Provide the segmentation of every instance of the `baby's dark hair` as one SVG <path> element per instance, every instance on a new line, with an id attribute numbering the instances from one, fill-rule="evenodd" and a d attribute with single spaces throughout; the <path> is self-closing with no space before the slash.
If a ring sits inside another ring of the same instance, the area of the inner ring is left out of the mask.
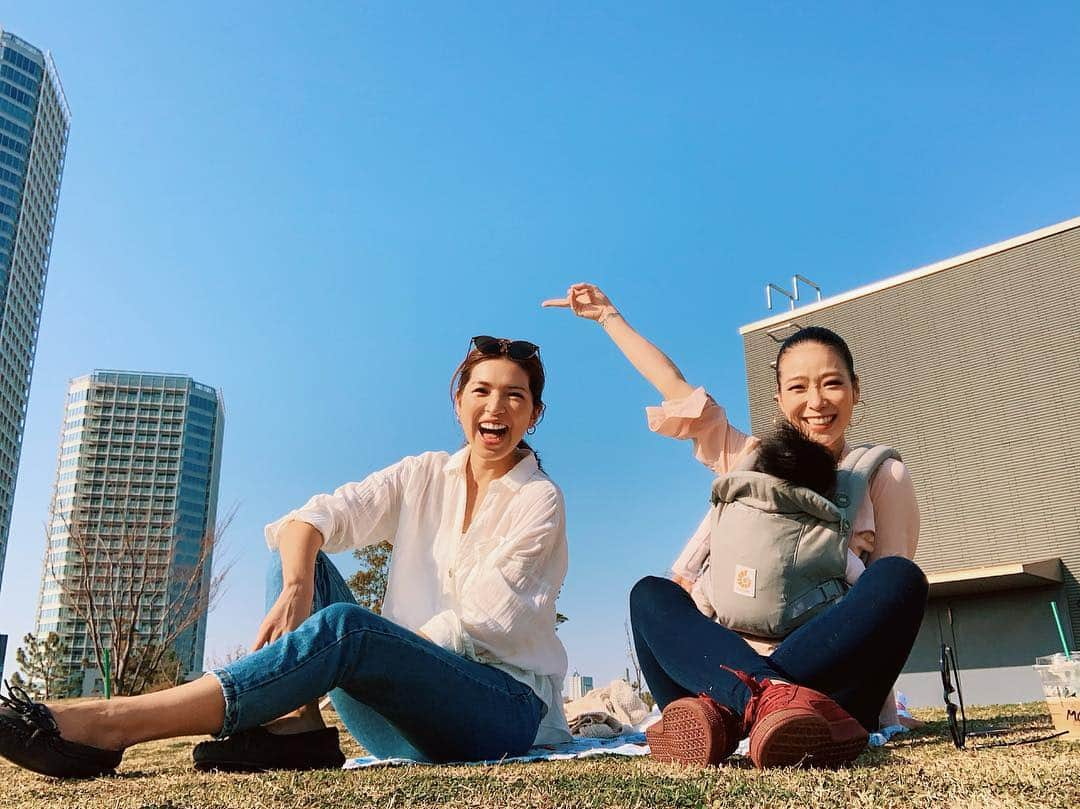
<path id="1" fill-rule="evenodd" d="M 781 420 L 772 434 L 763 439 L 757 451 L 754 471 L 762 472 L 784 480 L 794 485 L 807 488 L 825 497 L 831 497 L 836 487 L 837 475 L 837 465 L 835 457 L 825 446 L 809 438 L 787 420 Z"/>

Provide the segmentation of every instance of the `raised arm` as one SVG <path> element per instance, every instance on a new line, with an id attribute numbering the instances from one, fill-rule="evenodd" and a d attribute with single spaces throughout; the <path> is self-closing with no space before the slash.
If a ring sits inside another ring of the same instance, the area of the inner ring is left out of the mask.
<path id="1" fill-rule="evenodd" d="M 605 294 L 595 285 L 587 283 L 577 283 L 570 287 L 565 298 L 551 299 L 543 302 L 542 307 L 570 308 L 575 315 L 598 323 L 641 375 L 659 391 L 665 400 L 682 399 L 695 390 L 685 379 L 681 371 L 667 355 L 633 328 Z"/>

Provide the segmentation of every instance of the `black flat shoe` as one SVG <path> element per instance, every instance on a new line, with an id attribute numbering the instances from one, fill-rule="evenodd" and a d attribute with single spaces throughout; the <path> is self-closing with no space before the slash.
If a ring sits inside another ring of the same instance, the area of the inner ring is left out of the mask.
<path id="1" fill-rule="evenodd" d="M 8 685 L 8 696 L 0 696 L 0 755 L 17 765 L 40 774 L 60 778 L 89 778 L 111 773 L 122 759 L 123 751 L 107 750 L 64 740 L 60 734 L 53 716 L 44 704 L 33 702 L 22 689 Z"/>
<path id="2" fill-rule="evenodd" d="M 201 771 L 217 770 L 235 772 L 275 770 L 303 770 L 341 768 L 346 760 L 339 746 L 338 729 L 334 727 L 294 734 L 272 734 L 261 726 L 236 733 L 222 740 L 200 742 L 193 750 L 194 768 Z"/>

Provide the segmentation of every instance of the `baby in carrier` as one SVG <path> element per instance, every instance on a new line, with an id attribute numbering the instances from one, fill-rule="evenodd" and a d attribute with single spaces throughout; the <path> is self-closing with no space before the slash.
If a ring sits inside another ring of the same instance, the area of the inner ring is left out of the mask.
<path id="1" fill-rule="evenodd" d="M 781 420 L 773 433 L 762 440 L 756 452 L 752 470 L 770 475 L 794 485 L 809 489 L 826 498 L 832 498 L 837 482 L 837 465 L 835 457 L 824 445 L 812 440 L 786 420 Z"/>
<path id="2" fill-rule="evenodd" d="M 709 561 L 692 594 L 700 609 L 738 632 L 766 639 L 781 639 L 839 599 L 863 570 L 863 562 L 848 549 L 854 517 L 876 469 L 887 457 L 898 457 L 892 449 L 882 446 L 854 447 L 839 465 L 827 448 L 809 438 L 785 420 L 735 470 L 715 480 L 713 487 L 713 509 Z"/>
<path id="3" fill-rule="evenodd" d="M 761 441 L 757 451 L 753 469 L 815 492 L 830 500 L 835 496 L 838 466 L 835 458 L 825 446 L 812 440 L 786 420 L 780 420 L 773 433 Z M 865 561 L 848 549 L 845 577 L 848 584 L 852 584 L 865 569 Z"/>

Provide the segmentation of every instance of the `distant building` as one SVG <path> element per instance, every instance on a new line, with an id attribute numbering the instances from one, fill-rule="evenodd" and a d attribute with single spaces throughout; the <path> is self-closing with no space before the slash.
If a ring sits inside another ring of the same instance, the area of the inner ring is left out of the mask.
<path id="1" fill-rule="evenodd" d="M 14 493 L 25 419 L 67 143 L 70 114 L 58 74 L 50 55 L 0 28 L 0 579 L 2 583 Z"/>
<path id="2" fill-rule="evenodd" d="M 65 579 L 81 573 L 72 537 L 80 535 L 115 544 L 124 536 L 133 537 L 134 551 L 139 557 L 121 576 L 145 575 L 147 567 L 138 563 L 155 556 L 169 560 L 161 581 L 153 582 L 147 599 L 138 604 L 141 640 L 152 643 L 163 636 L 187 567 L 194 564 L 204 535 L 215 527 L 224 418 L 220 393 L 185 376 L 117 371 L 98 371 L 71 381 L 67 395 L 49 525 L 49 537 L 36 623 L 38 637 L 55 630 L 69 647 L 68 667 L 84 670 L 84 690 L 95 691 L 100 674 L 93 665 L 94 653 L 85 622 L 61 596 Z M 178 638 L 173 647 L 185 673 L 201 670 L 205 641 L 206 615 Z M 108 577 L 100 559 L 90 559 L 93 586 L 104 588 Z M 210 566 L 206 564 L 201 589 L 209 586 Z"/>
<path id="3" fill-rule="evenodd" d="M 568 679 L 567 688 L 567 697 L 571 700 L 579 699 L 594 688 L 592 676 L 584 676 L 575 671 Z"/>
<path id="4" fill-rule="evenodd" d="M 1080 217 L 758 321 L 742 328 L 752 428 L 758 434 L 768 431 L 776 411 L 774 361 L 779 342 L 799 326 L 819 325 L 833 329 L 849 340 L 866 405 L 858 407 L 848 440 L 884 442 L 900 450 L 913 478 L 923 518 L 917 560 L 930 579 L 930 604 L 900 684 L 915 705 L 940 704 L 939 649 L 943 640 L 955 648 L 967 703 L 984 704 L 1042 699 L 1042 693 L 1032 667 L 1035 657 L 1061 650 L 1049 604 L 1055 602 L 1074 650 L 1080 633 L 1080 425 L 1076 415 L 1074 387 L 1080 376 L 1080 222 Z"/>

